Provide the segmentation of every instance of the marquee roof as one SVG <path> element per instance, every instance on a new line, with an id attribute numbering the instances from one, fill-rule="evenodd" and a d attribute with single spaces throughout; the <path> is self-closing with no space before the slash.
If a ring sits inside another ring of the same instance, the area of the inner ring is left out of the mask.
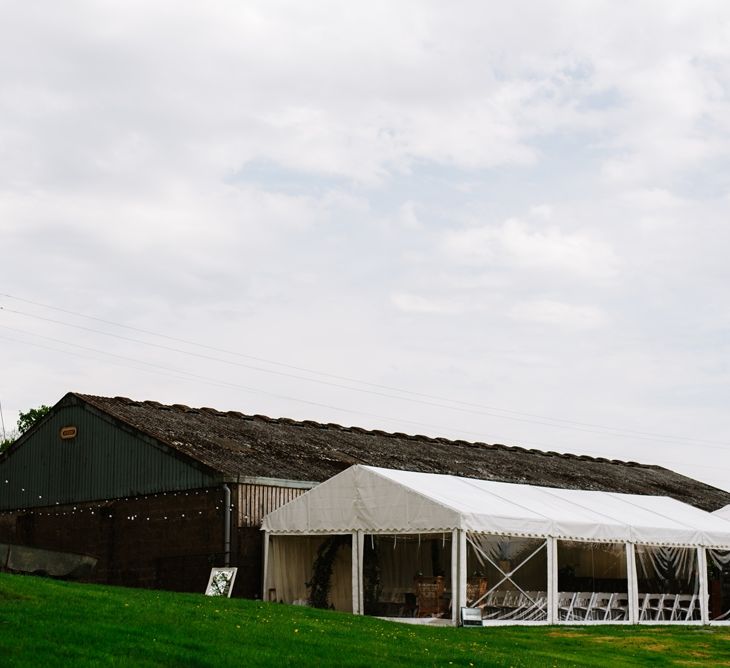
<path id="1" fill-rule="evenodd" d="M 626 494 L 588 490 L 559 489 L 355 465 L 321 484 L 266 516 L 262 529 L 275 533 L 343 533 L 359 530 L 375 533 L 436 532 L 458 529 L 495 534 L 564 538 L 569 539 L 697 546 L 730 547 L 730 521 L 668 497 Z"/>

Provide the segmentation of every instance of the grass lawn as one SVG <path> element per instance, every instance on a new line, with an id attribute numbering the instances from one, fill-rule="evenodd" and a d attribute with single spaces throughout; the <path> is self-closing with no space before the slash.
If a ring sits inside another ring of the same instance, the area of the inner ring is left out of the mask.
<path id="1" fill-rule="evenodd" d="M 419 627 L 331 612 L 251 601 L 208 598 L 198 595 L 75 584 L 27 576 L 0 575 L 0 666 L 88 666 L 92 665 L 177 666 L 315 665 L 366 666 L 415 664 L 447 666 L 513 666 L 730 665 L 730 628 L 674 627 L 513 627 L 466 629 Z"/>

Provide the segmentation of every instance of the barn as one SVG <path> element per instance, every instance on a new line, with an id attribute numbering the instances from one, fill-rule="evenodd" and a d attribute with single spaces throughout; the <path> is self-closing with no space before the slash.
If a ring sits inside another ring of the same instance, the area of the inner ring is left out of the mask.
<path id="1" fill-rule="evenodd" d="M 86 579 L 97 582 L 183 591 L 203 591 L 211 567 L 229 564 L 240 568 L 233 595 L 260 598 L 262 590 L 263 550 L 261 523 L 267 514 L 351 466 L 361 465 L 546 487 L 666 496 L 710 512 L 730 504 L 729 493 L 658 466 L 537 450 L 286 419 L 129 399 L 68 393 L 53 408 L 50 413 L 0 456 L 0 542 L 92 556 L 98 563 Z"/>

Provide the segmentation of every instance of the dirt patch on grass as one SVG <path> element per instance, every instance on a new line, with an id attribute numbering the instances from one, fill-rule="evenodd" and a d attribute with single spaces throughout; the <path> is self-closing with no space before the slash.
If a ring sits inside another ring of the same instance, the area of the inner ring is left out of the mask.
<path id="1" fill-rule="evenodd" d="M 654 643 L 642 644 L 641 649 L 654 652 L 667 652 L 672 649 L 672 645 L 665 643 L 658 643 Z"/>
<path id="2" fill-rule="evenodd" d="M 712 660 L 713 665 L 722 665 L 724 664 L 719 664 L 715 661 L 715 657 L 710 647 L 706 645 L 701 645 L 700 647 L 694 650 L 690 650 L 686 651 L 689 656 L 700 660 L 708 661 Z M 727 661 L 726 663 L 723 665 L 727 665 Z"/>
<path id="3" fill-rule="evenodd" d="M 585 637 L 585 634 L 578 631 L 568 630 L 554 630 L 546 634 L 550 637 L 573 638 Z"/>
<path id="4" fill-rule="evenodd" d="M 662 652 L 672 650 L 672 643 L 668 642 L 658 642 L 655 638 L 645 636 L 627 637 L 605 636 L 590 637 L 590 641 L 602 644 L 610 644 L 623 647 L 629 647 L 656 652 Z"/>

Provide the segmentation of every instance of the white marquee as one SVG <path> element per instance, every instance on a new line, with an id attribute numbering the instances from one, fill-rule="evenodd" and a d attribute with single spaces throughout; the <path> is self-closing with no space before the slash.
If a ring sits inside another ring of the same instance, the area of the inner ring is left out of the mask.
<path id="1" fill-rule="evenodd" d="M 352 592 L 349 601 L 354 612 L 363 612 L 363 565 L 365 536 L 370 536 L 369 551 L 390 563 L 394 558 L 386 550 L 377 551 L 376 541 L 392 535 L 395 548 L 401 535 L 400 581 L 390 576 L 392 593 L 377 595 L 396 599 L 406 597 L 412 575 L 406 573 L 409 563 L 422 562 L 421 539 L 410 548 L 404 536 L 422 535 L 445 554 L 435 558 L 439 567 L 450 561 L 450 572 L 432 577 L 444 580 L 441 596 L 449 600 L 449 616 L 456 622 L 457 608 L 477 604 L 488 620 L 557 622 L 562 620 L 615 621 L 619 599 L 625 599 L 623 621 L 708 621 L 708 547 L 713 562 L 730 557 L 730 521 L 670 498 L 585 490 L 556 489 L 355 465 L 266 516 L 263 523 L 267 547 L 272 536 L 280 536 L 278 560 L 286 559 L 284 536 L 353 535 L 350 563 Z M 590 602 L 578 600 L 585 592 L 573 591 L 573 599 L 559 589 L 587 587 L 594 584 Z M 523 598 L 523 612 L 518 615 L 505 603 L 513 593 Z M 266 589 L 277 592 L 267 549 Z M 469 579 L 468 571 L 484 571 L 483 577 Z M 586 567 L 588 550 L 592 567 L 589 582 Z M 487 589 L 481 599 L 469 587 Z M 604 578 L 596 576 L 596 563 L 602 564 Z M 692 596 L 692 611 L 684 610 Z M 443 536 L 441 548 L 436 542 L 438 535 Z"/>

